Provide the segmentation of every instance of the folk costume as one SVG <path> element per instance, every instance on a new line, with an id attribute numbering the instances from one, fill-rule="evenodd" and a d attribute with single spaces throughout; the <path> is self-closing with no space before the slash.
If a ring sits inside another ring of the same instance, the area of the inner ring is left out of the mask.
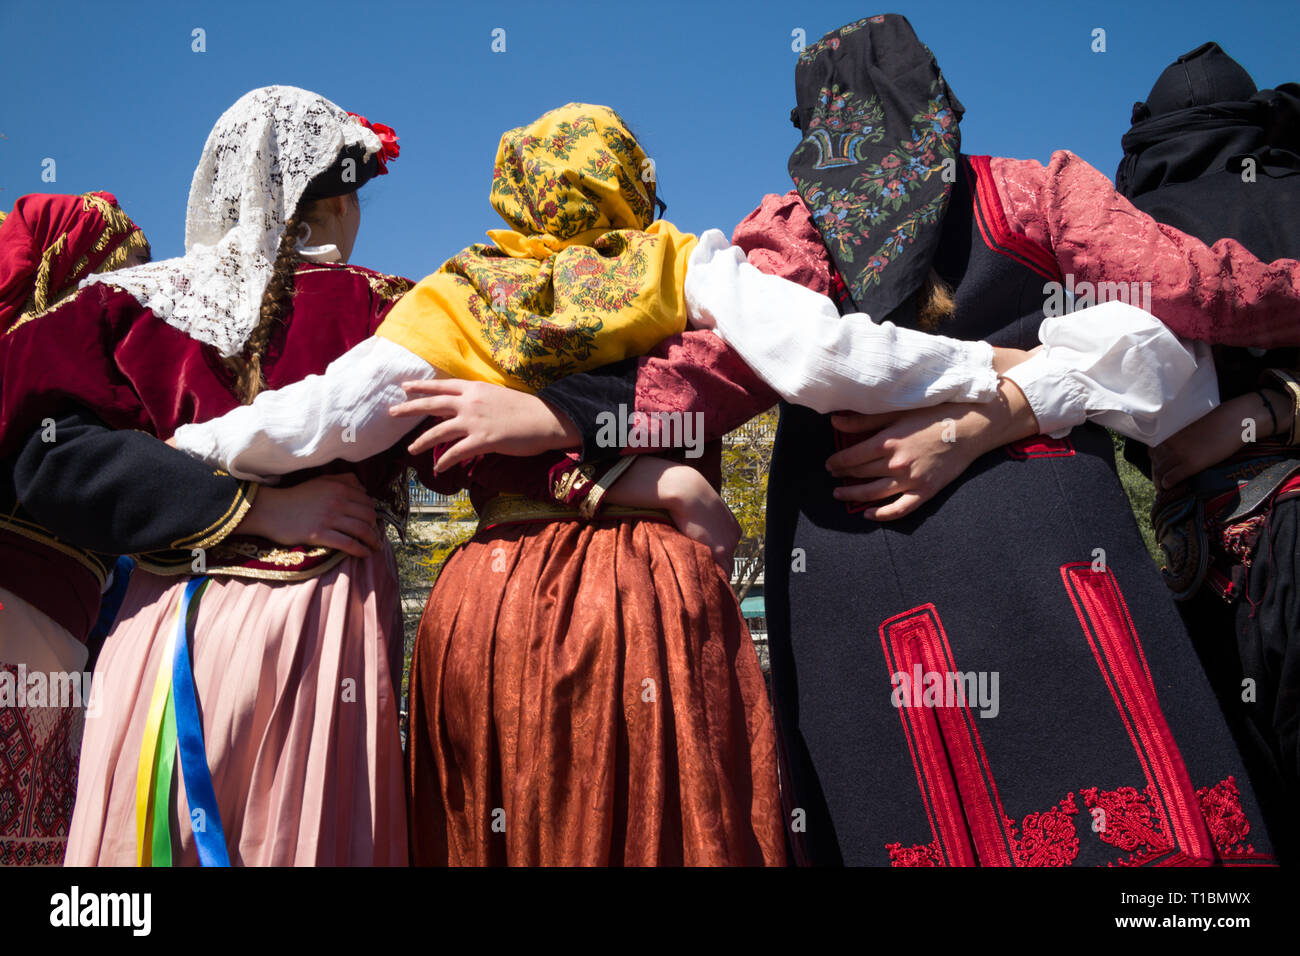
<path id="1" fill-rule="evenodd" d="M 708 550 L 679 534 L 663 513 L 603 508 L 603 497 L 616 474 L 575 467 L 566 457 L 565 468 L 548 469 L 554 500 L 548 505 L 489 486 L 474 473 L 430 482 L 438 491 L 467 486 L 480 516 L 479 532 L 443 567 L 421 623 L 412 665 L 410 749 L 411 861 L 422 864 L 768 864 L 784 862 L 771 716 L 757 659 L 733 595 Z M 399 382 L 442 370 L 536 388 L 572 369 L 640 351 L 686 324 L 681 284 L 694 239 L 653 218 L 651 189 L 640 177 L 642 152 L 617 116 L 606 108 L 572 104 L 502 137 L 491 198 L 512 229 L 492 233 L 493 244 L 471 246 L 408 294 L 380 327 L 378 337 L 341 359 L 322 380 L 263 395 L 245 410 L 178 434 L 180 445 L 245 474 L 263 474 L 320 456 L 363 454 L 399 439 L 410 425 L 388 421 L 387 407 L 403 397 Z M 358 412 L 360 449 L 333 448 L 333 411 L 349 404 Z M 358 379 L 372 393 L 341 395 Z M 703 463 L 718 478 L 717 453 Z"/>
<path id="2" fill-rule="evenodd" d="M 127 545 L 158 548 L 209 526 L 244 496 L 243 482 L 220 476 L 142 434 L 108 432 L 90 413 L 80 410 L 43 423 L 18 454 L 0 462 L 0 808 L 0 865 L 57 865 L 62 862 L 73 809 L 85 706 L 97 636 L 93 632 L 104 587 L 121 583 L 113 573 L 112 548 L 84 538 L 88 528 L 106 520 L 119 493 L 144 491 L 147 514 L 135 513 L 122 529 Z M 76 291 L 79 282 L 95 272 L 120 270 L 133 252 L 148 252 L 147 239 L 107 192 L 22 196 L 0 224 L 0 343 Z M 184 504 L 147 498 L 152 481 L 161 489 L 188 483 L 193 492 Z M 76 543 L 64 536 L 61 522 L 71 500 L 82 517 Z"/>
<path id="3" fill-rule="evenodd" d="M 1300 803 L 1300 650 L 1293 634 L 1297 610 L 1294 592 L 1297 516 L 1300 510 L 1300 451 L 1282 434 L 1255 444 L 1158 498 L 1152 517 L 1166 550 L 1166 576 L 1251 769 L 1275 838 L 1281 843 Z M 1300 92 L 1295 83 L 1260 92 L 1248 73 L 1215 43 L 1207 43 L 1179 58 L 1163 72 L 1145 101 L 1134 105 L 1132 126 L 1122 139 L 1125 154 L 1116 176 L 1118 190 L 1154 218 L 1209 243 L 1230 236 L 1263 260 L 1300 257 Z M 1297 380 L 1297 349 L 1215 348 L 1221 391 L 1225 398 L 1248 394 L 1263 386 L 1288 392 L 1288 383 Z"/>
<path id="4" fill-rule="evenodd" d="M 1115 472 L 1109 436 L 1094 424 L 1013 444 L 977 460 L 964 475 L 910 517 L 882 524 L 864 521 L 857 506 L 835 500 L 824 460 L 852 437 L 836 435 L 824 414 L 783 403 L 769 483 L 766 596 L 775 708 L 790 786 L 783 794 L 796 853 L 806 863 L 910 866 L 1268 863 L 1273 853 L 1250 783 L 1180 623 L 1146 553 Z M 960 154 L 960 105 L 904 18 L 890 15 L 849 24 L 803 52 L 795 69 L 801 141 L 789 163 L 797 191 L 767 198 L 733 236 L 755 266 L 835 296 L 844 311 L 862 310 L 905 326 L 917 324 L 915 292 L 931 267 L 955 290 L 956 312 L 939 327 L 946 334 L 1023 347 L 1034 345 L 1050 290 L 1101 282 L 1149 282 L 1152 311 L 1179 335 L 1216 341 L 1300 342 L 1300 263 L 1260 263 L 1230 240 L 1209 248 L 1134 211 L 1102 175 L 1069 153 L 1056 153 L 1049 165 Z M 586 454 L 596 458 L 600 413 L 623 403 L 643 413 L 700 411 L 709 436 L 721 434 L 764 408 L 774 396 L 715 335 L 686 331 L 639 359 L 559 381 L 539 393 L 580 425 Z M 1010 371 L 1047 430 L 1083 423 L 1088 404 L 1069 394 L 1042 395 L 1043 383 L 1063 380 L 1049 349 Z M 1143 362 L 1132 361 L 1130 377 L 1145 378 Z"/>
<path id="5" fill-rule="evenodd" d="M 232 533 L 250 506 L 256 487 L 224 476 L 241 490 L 215 522 L 137 559 L 118 620 L 97 667 L 68 854 L 70 864 L 195 863 L 405 863 L 406 837 L 397 705 L 402 643 L 396 572 L 388 550 L 359 560 L 322 547 L 282 547 Z M 209 137 L 190 193 L 186 256 L 115 273 L 110 284 L 92 281 L 59 306 L 0 339 L 0 458 L 31 448 L 27 438 L 41 421 L 90 409 L 111 429 L 136 429 L 154 446 L 191 418 L 217 415 L 237 405 L 234 374 L 222 357 L 239 355 L 258 318 L 260 303 L 286 223 L 304 196 L 340 195 L 374 176 L 389 152 L 378 134 L 321 97 L 290 87 L 270 87 L 249 92 L 224 114 Z M 261 364 L 271 386 L 323 371 L 328 362 L 371 334 L 409 282 L 329 260 L 296 265 L 292 308 L 274 330 Z M 391 511 L 399 508 L 406 462 L 388 458 L 347 467 Z M 108 528 L 68 529 L 109 552 L 120 551 L 121 515 Z M 154 491 L 161 501 L 185 500 L 192 489 L 188 483 Z M 303 254 L 338 259 L 319 247 Z"/>
<path id="6" fill-rule="evenodd" d="M 615 516 L 590 524 L 497 498 L 480 509 L 480 533 L 443 570 L 426 609 L 412 670 L 412 847 L 417 863 L 673 863 L 775 862 L 781 859 L 769 720 L 756 662 L 729 588 L 706 553 L 661 521 Z M 216 421 L 181 429 L 180 445 L 247 477 L 349 450 L 328 445 L 342 410 L 366 407 L 355 383 L 396 389 L 402 379 L 447 373 L 483 379 L 530 391 L 603 357 L 633 354 L 691 319 L 743 343 L 757 364 L 779 354 L 807 400 L 865 411 L 991 398 L 996 389 L 989 346 L 839 315 L 825 296 L 755 270 L 713 230 L 698 243 L 661 221 L 650 224 L 650 196 L 637 174 L 642 156 L 609 110 L 571 105 L 505 136 L 498 154 L 491 201 L 514 230 L 490 233 L 495 243 L 468 248 L 405 297 L 370 342 L 335 364 L 324 380 L 300 383 Z M 1179 384 L 1204 372 L 1174 338 L 1160 329 Z M 770 334 L 791 312 L 807 318 L 800 335 Z M 390 443 L 392 424 L 376 420 L 359 439 Z M 715 441 L 698 465 L 718 483 L 718 449 Z M 596 515 L 593 498 L 613 477 L 601 467 L 584 511 Z M 712 662 L 696 676 L 682 667 L 693 659 Z M 555 683 L 582 685 L 581 701 Z M 663 712 L 635 704 L 653 703 L 665 689 Z"/>
<path id="7" fill-rule="evenodd" d="M 242 478 L 261 478 L 343 457 L 354 461 L 389 448 L 408 428 L 386 410 L 403 399 L 402 381 L 446 377 L 481 380 L 533 392 L 559 377 L 639 354 L 706 314 L 717 327 L 762 333 L 786 308 L 808 313 L 808 323 L 854 353 L 848 357 L 794 336 L 762 342 L 765 348 L 803 358 L 811 376 L 825 383 L 824 401 L 868 412 L 948 401 L 989 401 L 997 391 L 990 346 L 873 323 L 864 315 L 842 322 L 826 300 L 786 282 L 757 275 L 715 242 L 702 249 L 696 239 L 653 217 L 652 184 L 641 176 L 648 160 L 617 114 L 603 106 L 570 104 L 503 135 L 496 155 L 490 201 L 510 229 L 489 230 L 490 244 L 472 244 L 415 286 L 369 340 L 332 365 L 327 375 L 261 394 L 252 404 L 216 420 L 183 426 L 175 436 L 178 447 Z M 848 358 L 889 370 L 892 395 L 839 387 Z M 348 442 L 341 438 L 346 423 L 355 426 Z"/>

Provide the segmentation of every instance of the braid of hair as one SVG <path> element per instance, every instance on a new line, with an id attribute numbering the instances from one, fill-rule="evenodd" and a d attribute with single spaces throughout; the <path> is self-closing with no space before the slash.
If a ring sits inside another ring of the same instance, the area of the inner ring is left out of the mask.
<path id="1" fill-rule="evenodd" d="M 262 297 L 258 324 L 250 335 L 241 354 L 227 360 L 227 364 L 236 375 L 235 391 L 242 404 L 250 404 L 265 385 L 262 369 L 262 361 L 275 326 L 290 309 L 293 295 L 295 270 L 300 258 L 295 249 L 302 221 L 301 213 L 295 213 L 287 222 L 278 247 L 272 275 Z"/>

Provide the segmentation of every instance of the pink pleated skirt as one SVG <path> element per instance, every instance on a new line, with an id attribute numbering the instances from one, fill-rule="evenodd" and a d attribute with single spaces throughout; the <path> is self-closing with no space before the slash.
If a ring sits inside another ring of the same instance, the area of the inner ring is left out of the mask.
<path id="1" fill-rule="evenodd" d="M 232 865 L 406 865 L 407 857 L 406 809 L 398 710 L 403 643 L 398 584 L 390 550 L 363 559 L 350 558 L 318 578 L 288 584 L 214 577 L 202 598 L 192 645 L 193 673 L 203 725 L 205 748 Z M 136 796 L 138 762 L 152 689 L 186 579 L 134 573 L 115 628 L 107 640 L 94 675 L 66 861 L 68 865 L 136 865 Z M 180 865 L 199 863 L 178 762 L 172 817 L 173 860 Z"/>

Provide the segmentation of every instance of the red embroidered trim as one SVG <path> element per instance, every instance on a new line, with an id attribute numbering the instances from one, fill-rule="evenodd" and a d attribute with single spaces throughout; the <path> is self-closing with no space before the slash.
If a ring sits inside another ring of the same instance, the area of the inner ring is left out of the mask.
<path id="1" fill-rule="evenodd" d="M 1007 453 L 1012 459 L 1023 460 L 1039 458 L 1053 458 L 1074 456 L 1077 452 L 1068 437 L 1057 439 L 1042 435 L 1030 437 L 1004 446 Z"/>
<path id="2" fill-rule="evenodd" d="M 1199 788 L 1196 793 L 1201 810 L 1220 857 L 1225 863 L 1250 861 L 1271 862 L 1274 858 L 1268 854 L 1259 853 L 1252 844 L 1244 842 L 1251 831 L 1251 825 L 1241 805 L 1240 793 L 1232 775 L 1212 787 Z"/>
<path id="3" fill-rule="evenodd" d="M 1080 812 L 1072 792 L 1049 811 L 1029 813 L 1022 822 L 1019 836 L 1015 841 L 1016 865 L 1021 866 L 1044 866 L 1063 867 L 1070 866 L 1077 857 L 1080 845 L 1075 823 L 1072 817 Z M 1008 820 L 1008 824 L 1015 834 L 1014 825 Z"/>
<path id="4" fill-rule="evenodd" d="M 899 714 L 936 844 L 946 865 L 1013 865 L 1013 840 L 984 748 L 967 701 L 951 706 L 898 707 Z M 957 670 L 948 639 L 934 605 L 926 604 L 884 621 L 879 630 L 890 676 L 899 672 L 913 674 L 918 664 L 923 672 L 955 674 Z"/>
<path id="5" fill-rule="evenodd" d="M 1154 786 L 1141 791 L 1129 786 L 1107 791 L 1089 787 L 1080 791 L 1092 828 L 1100 840 L 1126 854 L 1106 867 L 1133 867 L 1158 862 L 1162 865 L 1184 865 L 1199 862 L 1177 852 L 1162 819 Z M 1009 818 L 1005 822 L 1014 839 L 1017 866 L 1071 866 L 1078 857 L 1080 842 L 1075 818 L 1080 812 L 1073 791 L 1052 810 L 1027 814 L 1018 830 Z M 1257 852 L 1252 844 L 1244 842 L 1252 828 L 1241 805 L 1235 778 L 1230 776 L 1214 786 L 1197 789 L 1196 794 L 1224 865 L 1276 865 L 1273 856 Z M 903 847 L 901 843 L 886 844 L 892 867 L 945 866 L 938 839 L 929 844 Z"/>
<path id="6" fill-rule="evenodd" d="M 1173 851 L 1175 847 L 1165 825 L 1165 820 L 1153 786 L 1149 785 L 1142 793 L 1132 787 L 1123 787 L 1110 791 L 1101 791 L 1097 788 L 1083 789 L 1081 793 L 1093 821 L 1093 828 L 1102 841 L 1129 855 L 1107 866 L 1140 866 L 1152 862 Z"/>
<path id="7" fill-rule="evenodd" d="M 890 862 L 891 867 L 944 867 L 943 854 L 939 847 L 939 843 L 937 839 L 929 844 L 921 845 L 920 844 L 905 848 L 899 843 L 886 844 L 886 848 L 889 852 Z"/>
<path id="8" fill-rule="evenodd" d="M 1073 791 L 1055 807 L 1047 811 L 1031 813 L 1024 818 L 1017 834 L 1017 827 L 1010 818 L 1004 818 L 1004 827 L 1012 836 L 1016 866 L 1057 867 L 1070 866 L 1077 857 L 1080 844 L 1073 817 L 1080 812 Z M 887 844 L 891 867 L 936 867 L 944 866 L 941 842 L 937 839 L 929 844 L 919 844 L 904 848 L 901 843 Z"/>
<path id="9" fill-rule="evenodd" d="M 1181 755 L 1164 718 L 1136 630 L 1112 571 L 1093 571 L 1087 562 L 1062 565 L 1061 575 L 1083 631 L 1130 738 L 1148 783 L 1147 789 L 1155 816 L 1150 828 L 1173 837 L 1168 849 L 1177 851 L 1177 856 L 1208 864 L 1214 857 L 1212 845 Z"/>
<path id="10" fill-rule="evenodd" d="M 993 251 L 1009 257 L 1049 280 L 1062 282 L 1062 275 L 1058 263 L 1050 252 L 1010 228 L 991 171 L 990 156 L 968 156 L 968 161 L 975 180 L 975 217 L 986 245 Z"/>

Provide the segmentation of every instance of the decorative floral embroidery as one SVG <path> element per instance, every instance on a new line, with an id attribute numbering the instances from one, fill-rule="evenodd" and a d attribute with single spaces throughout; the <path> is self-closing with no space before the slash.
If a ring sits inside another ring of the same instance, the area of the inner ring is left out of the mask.
<path id="1" fill-rule="evenodd" d="M 819 157 L 813 168 L 821 169 L 858 164 L 866 158 L 863 148 L 867 143 L 879 143 L 884 137 L 884 113 L 878 98 L 874 96 L 860 100 L 851 93 L 843 93 L 837 84 L 822 90 L 820 101 L 825 110 L 814 114 L 809 124 L 807 136 L 818 149 Z M 837 207 L 837 212 L 845 211 Z"/>
<path id="2" fill-rule="evenodd" d="M 1017 866 L 1070 866 L 1077 857 L 1080 845 L 1073 816 L 1079 812 L 1074 793 L 1070 792 L 1056 807 L 1044 812 L 1033 812 L 1026 816 L 1021 825 L 1019 838 L 1014 840 L 1014 846 Z M 1009 830 L 1015 835 L 1015 825 L 1008 820 Z"/>
<path id="3" fill-rule="evenodd" d="M 1080 812 L 1073 791 L 1055 807 L 1043 812 L 1033 812 L 1025 817 L 1018 831 L 1014 821 L 1004 817 L 1004 824 L 1012 839 L 1017 866 L 1070 866 L 1077 857 L 1080 845 L 1073 817 Z M 886 844 L 892 867 L 944 866 L 942 852 L 936 839 L 929 844 L 904 848 L 901 843 Z"/>
<path id="4" fill-rule="evenodd" d="M 922 845 L 916 845 L 904 848 L 901 843 L 887 844 L 886 848 L 889 853 L 891 867 L 939 867 L 944 865 L 937 839 L 928 844 Z"/>
<path id="5" fill-rule="evenodd" d="M 1127 857 L 1108 865 L 1115 866 L 1139 866 L 1173 850 L 1173 841 L 1165 831 L 1164 824 L 1153 808 L 1157 805 L 1157 797 L 1153 785 L 1148 785 L 1142 792 L 1130 787 L 1122 787 L 1112 791 L 1101 791 L 1097 788 L 1090 788 L 1080 791 L 1089 811 L 1099 808 L 1105 816 L 1093 816 L 1104 822 L 1097 832 L 1102 841 L 1128 853 Z"/>
<path id="6" fill-rule="evenodd" d="M 1219 855 L 1225 859 L 1237 859 L 1257 856 L 1255 846 L 1243 842 L 1252 829 L 1241 805 L 1239 791 L 1232 775 L 1214 786 L 1198 789 L 1196 795 L 1209 830 Z"/>
<path id="7" fill-rule="evenodd" d="M 245 540 L 228 540 L 223 542 L 215 549 L 211 560 L 214 565 L 223 565 L 229 561 L 251 560 L 259 563 L 285 567 L 299 567 L 309 560 L 319 558 L 331 553 L 331 549 L 321 547 L 299 548 L 286 548 L 280 547 L 264 548 L 251 541 Z"/>
<path id="8" fill-rule="evenodd" d="M 943 172 L 946 160 L 952 158 L 957 121 L 938 79 L 931 85 L 931 98 L 925 110 L 913 116 L 910 138 L 897 144 L 880 162 L 862 164 L 863 146 L 883 140 L 883 112 L 876 96 L 865 99 L 836 85 L 822 90 L 821 103 L 826 109 L 815 113 L 800 149 L 816 149 L 818 157 L 812 168 L 823 169 L 863 165 L 849 185 L 834 187 L 806 178 L 795 177 L 795 184 L 832 252 L 845 262 L 856 263 L 869 248 L 864 269 L 855 270 L 851 284 L 855 300 L 862 303 L 864 290 L 879 283 L 881 271 L 915 241 L 920 227 L 935 223 L 947 203 L 948 191 L 942 189 L 894 225 L 881 238 L 876 227 L 891 222 L 924 183 Z"/>
<path id="9" fill-rule="evenodd" d="M 1141 791 L 1129 786 L 1106 792 L 1093 787 L 1079 791 L 1089 813 L 1102 824 L 1094 830 L 1102 841 L 1128 855 L 1106 866 L 1141 866 L 1170 852 L 1174 847 L 1156 810 L 1157 799 L 1153 786 Z M 1073 791 L 1051 810 L 1027 814 L 1018 830 L 1013 820 L 1004 817 L 1004 826 L 1011 835 L 1017 866 L 1071 866 L 1077 858 L 1081 846 L 1074 818 L 1080 811 Z M 1270 859 L 1245 841 L 1252 827 L 1243 809 L 1234 777 L 1230 776 L 1214 786 L 1197 789 L 1196 793 L 1205 822 L 1214 840 L 1218 856 L 1225 860 Z M 903 847 L 901 843 L 886 844 L 892 867 L 944 866 L 942 850 L 937 839 L 929 844 Z"/>
<path id="10" fill-rule="evenodd" d="M 806 48 L 801 54 L 798 61 L 801 64 L 810 62 L 825 49 L 838 49 L 842 38 L 851 34 L 863 28 L 868 24 L 881 24 L 885 22 L 885 16 L 881 15 L 861 19 L 845 26 L 835 31 L 817 43 Z"/>

